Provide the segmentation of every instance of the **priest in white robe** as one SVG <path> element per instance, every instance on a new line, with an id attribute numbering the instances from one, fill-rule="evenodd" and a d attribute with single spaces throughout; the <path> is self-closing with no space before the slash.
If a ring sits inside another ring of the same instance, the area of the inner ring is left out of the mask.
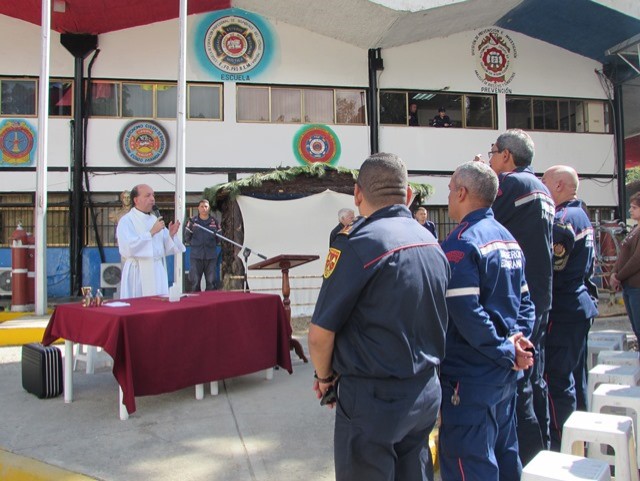
<path id="1" fill-rule="evenodd" d="M 150 186 L 142 184 L 131 189 L 131 199 L 133 203 L 133 208 L 119 220 L 116 231 L 120 254 L 124 262 L 122 272 L 120 291 L 121 299 L 147 296 L 168 294 L 168 276 L 166 264 L 166 256 L 173 254 L 180 254 L 186 250 L 180 238 L 176 235 L 179 231 L 180 221 L 171 222 L 166 227 L 163 220 L 152 213 L 155 205 L 155 199 L 153 190 Z"/>

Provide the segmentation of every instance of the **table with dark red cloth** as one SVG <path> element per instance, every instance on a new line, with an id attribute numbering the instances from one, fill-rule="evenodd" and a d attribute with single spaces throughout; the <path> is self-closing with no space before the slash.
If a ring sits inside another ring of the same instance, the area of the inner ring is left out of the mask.
<path id="1" fill-rule="evenodd" d="M 78 343 L 102 347 L 114 360 L 113 373 L 123 392 L 123 401 L 129 414 L 135 412 L 135 397 L 170 392 L 187 387 L 255 372 L 278 365 L 292 373 L 289 345 L 291 330 L 281 299 L 279 295 L 220 291 L 207 291 L 182 297 L 179 302 L 169 302 L 167 298 L 156 296 L 121 300 L 131 305 L 124 307 L 83 307 L 81 303 L 61 304 L 55 308 L 43 336 L 43 344 L 48 345 L 60 338 Z"/>

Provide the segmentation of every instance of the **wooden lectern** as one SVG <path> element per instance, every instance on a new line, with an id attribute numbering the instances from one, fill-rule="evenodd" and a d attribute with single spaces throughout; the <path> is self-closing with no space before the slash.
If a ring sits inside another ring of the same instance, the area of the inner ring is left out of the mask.
<path id="1" fill-rule="evenodd" d="M 270 270 L 280 269 L 282 273 L 282 291 L 284 308 L 289 322 L 291 326 L 290 292 L 289 269 L 299 266 L 318 259 L 319 255 L 290 255 L 282 254 L 248 266 L 249 269 Z M 294 349 L 295 352 L 305 363 L 308 362 L 300 342 L 290 337 L 290 350 Z"/>

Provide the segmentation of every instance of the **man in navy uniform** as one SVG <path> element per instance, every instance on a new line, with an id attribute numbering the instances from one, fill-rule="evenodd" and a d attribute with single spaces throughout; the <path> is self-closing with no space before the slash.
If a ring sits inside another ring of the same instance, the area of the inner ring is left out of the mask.
<path id="1" fill-rule="evenodd" d="M 431 124 L 435 127 L 451 127 L 451 121 L 449 117 L 446 113 L 445 107 L 441 107 L 438 109 L 438 113 L 433 119 Z"/>
<path id="2" fill-rule="evenodd" d="M 309 331 L 309 350 L 316 372 L 313 386 L 319 398 L 326 399 L 334 389 L 337 395 L 328 405 L 337 406 L 334 441 L 336 481 L 416 481 L 433 480 L 427 437 L 434 426 L 440 404 L 440 388 L 436 370 L 444 354 L 444 339 L 447 317 L 445 293 L 449 277 L 449 265 L 439 245 L 429 233 L 413 219 L 407 205 L 411 197 L 406 168 L 399 156 L 382 153 L 370 156 L 361 167 L 354 190 L 354 200 L 362 217 L 355 220 L 350 229 L 342 229 L 331 247 L 326 262 L 323 282 Z"/>
<path id="3" fill-rule="evenodd" d="M 441 367 L 442 401 L 439 437 L 442 481 L 480 480 L 485 481 L 520 480 L 522 468 L 518 454 L 515 411 L 517 378 L 520 371 L 533 365 L 533 354 L 525 350 L 534 346 L 527 338 L 533 326 L 535 315 L 524 273 L 525 260 L 521 248 L 507 229 L 495 220 L 491 208 L 498 189 L 498 177 L 486 164 L 471 161 L 460 166 L 454 173 L 449 184 L 449 216 L 460 223 L 441 244 L 453 270 L 447 292 L 449 320 L 446 338 L 446 355 Z"/>
<path id="4" fill-rule="evenodd" d="M 546 335 L 545 376 L 549 391 L 551 450 L 560 451 L 562 428 L 566 420 L 577 407 L 576 392 L 580 391 L 582 399 L 586 399 L 585 357 L 588 333 L 594 317 L 598 316 L 597 303 L 597 289 L 592 280 L 595 258 L 593 229 L 582 202 L 577 197 L 579 178 L 574 168 L 557 164 L 547 170 L 542 179 L 556 204 L 556 211 L 553 229 L 553 298 Z M 573 373 L 578 373 L 578 386 Z"/>
<path id="5" fill-rule="evenodd" d="M 208 200 L 204 199 L 199 202 L 198 209 L 198 215 L 191 218 L 186 224 L 184 235 L 185 242 L 190 244 L 190 261 L 189 278 L 192 292 L 201 292 L 201 280 L 204 273 L 205 280 L 205 290 L 213 290 L 217 288 L 216 276 L 217 254 L 216 248 L 217 242 L 216 236 L 212 233 L 197 227 L 197 225 L 201 226 L 210 231 L 216 233 L 220 231 L 219 225 L 215 218 L 210 215 L 210 205 Z"/>
<path id="6" fill-rule="evenodd" d="M 437 233 L 436 225 L 432 221 L 428 220 L 428 213 L 426 207 L 420 206 L 415 210 L 414 217 L 416 221 L 428 230 L 436 239 L 438 238 Z"/>
<path id="7" fill-rule="evenodd" d="M 524 466 L 541 450 L 549 448 L 549 415 L 546 383 L 543 378 L 544 368 L 544 339 L 551 302 L 552 280 L 552 228 L 555 209 L 554 203 L 547 189 L 535 175 L 530 167 L 534 154 L 534 143 L 530 136 L 522 130 L 512 129 L 500 135 L 490 149 L 490 165 L 499 178 L 499 190 L 492 207 L 496 220 L 506 227 L 518 242 L 525 255 L 525 274 L 535 308 L 536 319 L 530 339 L 535 346 L 536 354 L 533 368 L 525 371 L 523 378 L 518 380 L 518 393 L 516 410 L 521 461 Z"/>

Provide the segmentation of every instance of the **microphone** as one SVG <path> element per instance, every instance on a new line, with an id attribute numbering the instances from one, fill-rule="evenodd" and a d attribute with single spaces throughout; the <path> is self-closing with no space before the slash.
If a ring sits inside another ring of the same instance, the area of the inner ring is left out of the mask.
<path id="1" fill-rule="evenodd" d="M 155 203 L 152 207 L 152 213 L 159 219 L 163 218 L 162 217 L 160 213 L 159 209 Z"/>

